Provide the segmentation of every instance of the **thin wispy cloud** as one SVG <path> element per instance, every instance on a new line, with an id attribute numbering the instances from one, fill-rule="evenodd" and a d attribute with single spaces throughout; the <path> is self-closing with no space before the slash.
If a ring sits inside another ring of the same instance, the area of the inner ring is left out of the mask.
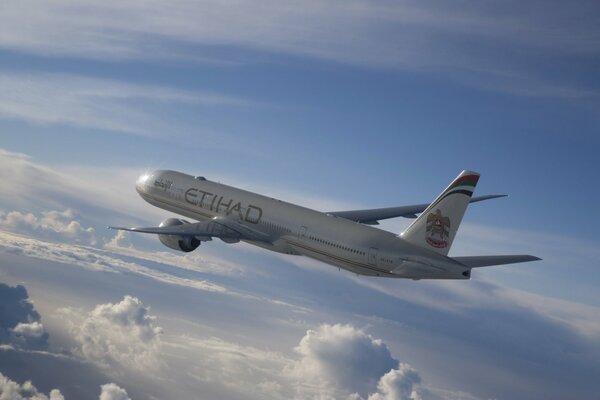
<path id="1" fill-rule="evenodd" d="M 570 57 L 588 57 L 598 53 L 599 45 L 593 4 L 552 2 L 465 3 L 460 6 L 446 2 L 391 1 L 371 2 L 361 0 L 324 2 L 313 1 L 285 3 L 269 0 L 257 2 L 236 1 L 228 2 L 209 0 L 198 2 L 186 0 L 145 3 L 109 1 L 84 5 L 72 0 L 55 0 L 32 5 L 22 1 L 7 1 L 0 17 L 0 46 L 13 51 L 54 56 L 71 56 L 104 60 L 153 59 L 175 59 L 194 53 L 201 59 L 207 48 L 217 47 L 225 51 L 236 48 L 307 57 L 349 64 L 436 71 L 446 70 L 450 77 L 485 89 L 527 96 L 561 97 L 591 93 L 597 97 L 597 91 L 567 82 L 559 82 L 543 73 L 549 59 L 566 61 Z"/>
<path id="2" fill-rule="evenodd" d="M 185 106 L 191 109 L 206 107 L 245 107 L 251 105 L 249 101 L 231 96 L 214 93 L 199 93 L 151 85 L 134 84 L 108 79 L 103 79 L 74 75 L 35 73 L 0 72 L 0 85 L 3 89 L 0 93 L 0 118 L 16 120 L 37 124 L 56 124 L 154 137 L 163 136 L 168 134 L 177 136 L 177 130 L 190 129 L 170 116 L 170 106 Z M 156 115 L 156 109 L 161 110 L 160 116 Z M 208 138 L 213 133 L 203 132 Z"/>

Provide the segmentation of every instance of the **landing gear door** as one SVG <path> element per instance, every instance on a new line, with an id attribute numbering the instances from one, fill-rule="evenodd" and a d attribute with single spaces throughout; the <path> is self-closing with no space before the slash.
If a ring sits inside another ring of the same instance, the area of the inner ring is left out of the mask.
<path id="1" fill-rule="evenodd" d="M 377 265 L 378 249 L 373 247 L 372 246 L 369 250 L 368 262 L 370 266 L 375 266 Z"/>

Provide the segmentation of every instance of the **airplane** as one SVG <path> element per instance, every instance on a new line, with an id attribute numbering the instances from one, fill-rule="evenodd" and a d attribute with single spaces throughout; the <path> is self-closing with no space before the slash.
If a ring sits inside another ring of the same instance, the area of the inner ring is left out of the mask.
<path id="1" fill-rule="evenodd" d="M 505 196 L 501 194 L 471 197 L 481 174 L 464 169 L 431 203 L 384 208 L 346 211 L 322 212 L 212 181 L 200 176 L 194 176 L 171 170 L 157 170 L 140 176 L 136 182 L 136 190 L 143 199 L 154 206 L 197 221 L 192 222 L 179 218 L 167 218 L 157 227 L 136 228 L 108 227 L 112 229 L 157 235 L 161 243 L 172 249 L 184 252 L 194 251 L 203 242 L 218 238 L 227 243 L 236 243 L 241 241 L 283 254 L 309 257 L 360 275 L 394 278 L 423 279 L 470 279 L 472 268 L 540 260 L 532 255 L 499 255 L 448 257 L 449 251 L 468 204 Z M 396 217 L 414 218 L 412 224 L 400 235 L 374 227 L 379 221 Z"/>

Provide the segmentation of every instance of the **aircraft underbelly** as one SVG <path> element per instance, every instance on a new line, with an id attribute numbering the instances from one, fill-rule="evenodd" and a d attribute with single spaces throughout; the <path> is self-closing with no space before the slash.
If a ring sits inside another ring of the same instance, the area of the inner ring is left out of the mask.
<path id="1" fill-rule="evenodd" d="M 351 259 L 347 259 L 339 255 L 308 246 L 306 246 L 302 243 L 292 241 L 290 244 L 299 253 L 303 255 L 346 270 L 360 275 L 377 276 L 386 276 L 395 277 L 386 271 L 380 269 L 374 266 L 367 265 L 361 261 Z"/>

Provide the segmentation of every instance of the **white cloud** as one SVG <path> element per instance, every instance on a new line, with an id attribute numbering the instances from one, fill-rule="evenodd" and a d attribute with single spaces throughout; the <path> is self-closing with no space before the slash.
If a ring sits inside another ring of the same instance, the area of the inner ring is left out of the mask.
<path id="1" fill-rule="evenodd" d="M 140 205 L 140 199 L 134 189 L 133 183 L 144 170 L 140 169 L 106 169 L 102 171 L 103 180 L 98 180 L 99 176 L 90 175 L 83 171 L 76 175 L 72 173 L 66 174 L 35 162 L 29 156 L 0 149 L 0 178 L 4 183 L 0 207 L 7 209 L 42 211 L 71 209 L 77 215 L 83 215 L 93 220 L 99 221 L 106 225 L 106 220 L 119 218 L 125 221 L 138 221 L 142 218 L 159 218 L 165 214 L 153 207 Z"/>
<path id="2" fill-rule="evenodd" d="M 126 295 L 121 302 L 113 304 L 111 303 L 98 305 L 90 313 L 84 313 L 71 309 L 64 309 L 63 313 L 68 316 L 72 324 L 71 332 L 78 345 L 74 350 L 79 355 L 105 368 L 117 365 L 135 369 L 156 370 L 160 365 L 159 355 L 161 346 L 160 336 L 162 329 L 155 324 L 155 317 L 149 314 L 149 308 L 145 307 L 138 298 Z"/>
<path id="3" fill-rule="evenodd" d="M 196 289 L 223 293 L 228 291 L 225 287 L 211 282 L 207 279 L 183 276 L 163 271 L 150 265 L 143 259 L 135 259 L 131 261 L 125 261 L 121 255 L 100 249 L 90 247 L 60 243 L 53 243 L 0 231 L 0 252 L 7 252 L 15 254 L 19 254 L 44 260 L 52 261 L 80 267 L 90 270 L 117 273 L 127 272 L 139 275 L 165 283 L 194 288 Z M 172 268 L 180 268 L 176 265 L 168 264 Z"/>
<path id="4" fill-rule="evenodd" d="M 356 392 L 365 397 L 369 393 L 375 390 L 379 378 L 398 365 L 398 361 L 392 357 L 388 348 L 383 342 L 350 325 L 322 325 L 316 330 L 309 330 L 296 347 L 296 351 L 302 358 L 287 369 L 289 374 L 309 388 L 304 387 L 300 389 L 310 391 L 316 387 L 321 392 L 333 397 L 341 395 L 349 395 Z"/>
<path id="5" fill-rule="evenodd" d="M 65 400 L 65 398 L 59 389 L 52 389 L 48 395 L 42 393 L 33 385 L 31 381 L 25 381 L 22 385 L 12 380 L 0 373 L 0 400 Z M 108 383 L 101 386 L 101 392 L 98 400 L 131 400 L 128 396 L 126 391 L 114 383 Z"/>
<path id="6" fill-rule="evenodd" d="M 132 400 L 128 396 L 127 392 L 123 389 L 114 383 L 109 383 L 101 386 L 101 392 L 99 400 Z"/>
<path id="7" fill-rule="evenodd" d="M 0 118 L 24 120 L 28 122 L 46 124 L 51 123 L 106 130 L 146 136 L 162 136 L 166 132 L 173 136 L 172 125 L 178 121 L 169 119 L 168 104 L 181 106 L 200 107 L 229 106 L 237 107 L 250 105 L 248 101 L 220 94 L 191 92 L 164 87 L 126 83 L 108 79 L 92 78 L 74 75 L 0 72 L 0 86 L 5 89 L 0 94 Z M 159 118 L 152 110 L 152 106 L 160 106 L 162 112 Z"/>
<path id="8" fill-rule="evenodd" d="M 118 231 L 112 239 L 105 244 L 104 248 L 109 251 L 121 255 L 152 262 L 176 266 L 183 269 L 217 275 L 234 276 L 247 275 L 248 269 L 244 266 L 226 262 L 217 258 L 208 256 L 202 252 L 202 246 L 198 251 L 187 253 L 178 253 L 163 251 L 152 251 L 136 249 L 130 241 L 131 233 L 124 231 Z M 210 243 L 203 246 L 210 246 Z"/>
<path id="9" fill-rule="evenodd" d="M 56 389 L 51 390 L 48 396 L 38 391 L 31 381 L 26 381 L 21 385 L 16 382 L 9 379 L 0 372 L 0 399 L 5 400 L 64 400 L 62 393 Z"/>
<path id="10" fill-rule="evenodd" d="M 421 400 L 422 397 L 414 387 L 421 383 L 421 379 L 417 371 L 407 364 L 401 363 L 398 369 L 391 370 L 380 378 L 377 388 L 378 392 L 370 395 L 368 400 Z"/>
<path id="11" fill-rule="evenodd" d="M 449 75 L 462 75 L 461 79 L 481 87 L 521 95 L 568 97 L 598 95 L 593 91 L 555 82 L 529 67 L 534 61 L 549 54 L 554 57 L 592 55 L 599 51 L 597 41 L 588 40 L 596 34 L 596 22 L 587 16 L 595 14 L 594 6 L 583 3 L 565 5 L 561 2 L 525 4 L 520 2 L 486 3 L 469 2 L 460 8 L 442 1 L 424 3 L 414 0 L 370 2 L 365 0 L 337 0 L 324 3 L 316 0 L 284 3 L 272 0 L 251 1 L 183 0 L 148 3 L 108 1 L 82 4 L 74 0 L 54 0 L 41 3 L 14 0 L 5 2 L 0 19 L 0 46 L 14 51 L 46 55 L 83 57 L 103 60 L 144 59 L 204 59 L 207 48 L 241 48 L 311 57 L 345 63 L 390 66 L 425 71 L 445 69 Z M 62 112 L 55 117 L 41 107 L 37 115 L 47 118 L 72 118 Z M 119 118 L 120 129 L 133 126 L 124 118 Z M 96 124 L 110 125 L 114 118 L 106 121 L 93 117 Z M 141 115 L 130 108 L 130 116 L 140 120 Z M 17 104 L 10 112 L 15 114 L 22 111 Z M 116 117 L 125 115 L 115 107 Z M 82 111 L 90 111 L 84 104 Z"/>
<path id="12" fill-rule="evenodd" d="M 584 20 L 579 24 L 573 24 L 568 16 L 583 15 L 590 11 L 584 4 L 566 9 L 558 3 L 555 10 L 539 10 L 516 3 L 484 7 L 471 6 L 458 9 L 439 1 L 426 4 L 417 1 L 383 2 L 376 3 L 359 0 L 322 2 L 314 1 L 295 2 L 283 4 L 272 0 L 223 2 L 207 0 L 200 2 L 181 0 L 174 2 L 158 1 L 148 4 L 107 1 L 83 6 L 73 0 L 53 0 L 33 8 L 25 2 L 7 2 L 0 22 L 3 47 L 22 51 L 46 54 L 62 54 L 101 58 L 166 57 L 168 49 L 178 54 L 172 43 L 242 46 L 361 63 L 422 63 L 430 57 L 433 49 L 443 50 L 442 44 L 450 45 L 456 37 L 466 36 L 491 43 L 498 41 L 536 48 L 547 48 L 553 45 L 564 52 L 593 52 L 598 44 L 583 40 L 593 27 L 591 21 Z M 444 50 L 437 60 L 449 54 Z M 22 23 L 26 17 L 31 24 Z M 167 41 L 162 43 L 156 37 Z"/>
<path id="13" fill-rule="evenodd" d="M 72 210 L 68 209 L 63 211 L 42 211 L 40 216 L 37 216 L 32 213 L 24 213 L 17 211 L 4 212 L 0 209 L 0 229 L 4 229 L 60 241 L 69 241 L 86 244 L 95 245 L 97 241 L 94 228 L 90 227 L 86 228 L 82 227 L 79 221 L 76 220 Z"/>
<path id="14" fill-rule="evenodd" d="M 42 323 L 36 321 L 29 323 L 18 323 L 12 330 L 16 335 L 21 336 L 25 338 L 40 339 L 45 334 L 44 328 Z"/>
<path id="15" fill-rule="evenodd" d="M 352 325 L 323 324 L 317 330 L 308 330 L 295 349 L 296 357 L 291 357 L 284 354 L 228 341 L 214 337 L 204 339 L 187 336 L 166 338 L 165 348 L 176 361 L 180 351 L 195 355 L 195 360 L 188 373 L 201 383 L 217 383 L 251 398 L 272 399 L 288 398 L 301 399 L 324 399 L 419 400 L 423 398 L 442 399 L 434 393 L 442 393 L 449 398 L 460 398 L 455 392 L 443 391 L 424 386 L 419 373 L 408 364 L 400 363 L 392 356 L 384 343 Z M 464 398 L 475 399 L 467 393 L 462 393 Z"/>

